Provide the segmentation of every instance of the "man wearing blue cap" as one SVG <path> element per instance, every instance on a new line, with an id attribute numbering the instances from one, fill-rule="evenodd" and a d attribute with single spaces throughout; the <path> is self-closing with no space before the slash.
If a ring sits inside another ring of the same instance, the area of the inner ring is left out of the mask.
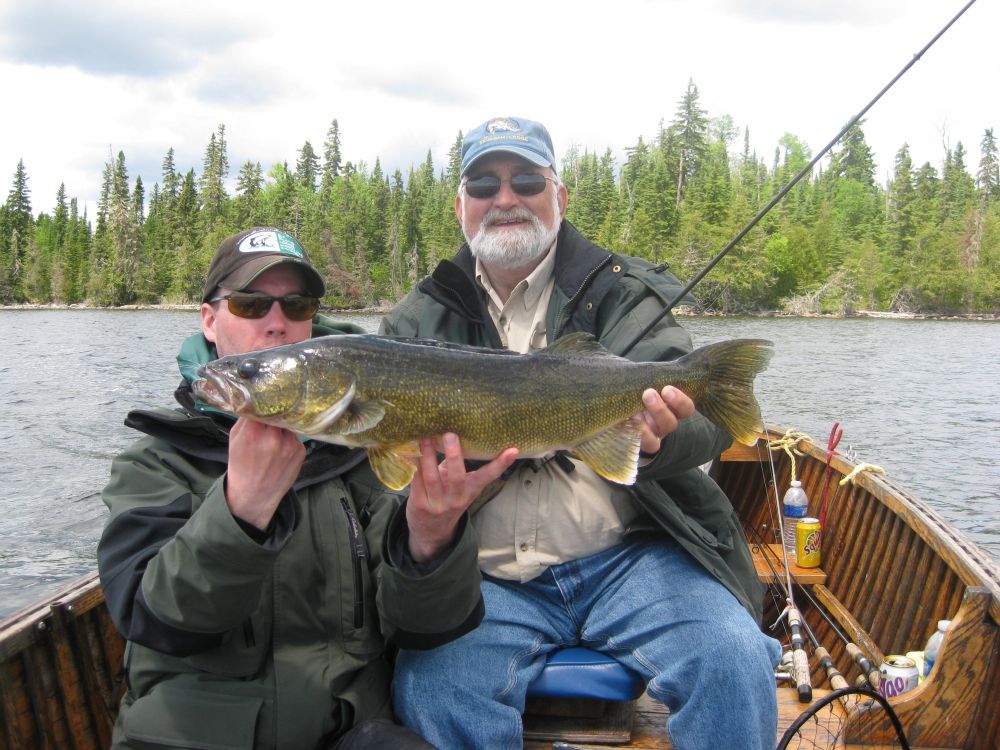
<path id="1" fill-rule="evenodd" d="M 526 690 L 553 650 L 579 644 L 611 656 L 643 677 L 650 695 L 670 707 L 667 729 L 676 748 L 772 748 L 776 738 L 776 705 L 773 673 L 781 648 L 759 629 L 763 598 L 740 523 L 723 491 L 698 466 L 717 457 L 732 439 L 698 414 L 688 396 L 671 387 L 645 392 L 639 477 L 631 488 L 609 483 L 567 456 L 517 462 L 495 494 L 481 496 L 469 509 L 479 537 L 479 563 L 486 614 L 479 628 L 431 651 L 400 651 L 394 683 L 394 705 L 399 718 L 438 748 L 520 748 Z M 620 353 L 679 290 L 682 284 L 662 267 L 609 252 L 584 238 L 565 218 L 568 194 L 558 177 L 551 139 L 541 123 L 504 116 L 483 123 L 464 138 L 456 213 L 467 242 L 451 260 L 442 261 L 383 321 L 382 332 L 533 353 L 572 332 L 592 332 L 609 351 Z M 671 360 L 692 350 L 690 337 L 669 315 L 627 354 L 637 361 Z"/>

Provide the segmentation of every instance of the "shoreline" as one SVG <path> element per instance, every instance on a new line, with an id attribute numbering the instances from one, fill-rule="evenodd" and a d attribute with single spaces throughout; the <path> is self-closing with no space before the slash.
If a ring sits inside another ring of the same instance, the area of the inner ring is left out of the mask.
<path id="1" fill-rule="evenodd" d="M 841 319 L 867 318 L 876 319 L 917 320 L 1000 321 L 1000 313 L 971 313 L 945 314 L 910 312 L 890 312 L 859 310 L 849 313 L 793 313 L 776 310 L 747 312 L 732 314 L 713 311 L 697 311 L 688 306 L 682 306 L 672 311 L 676 317 L 698 317 L 802 318 Z M 137 304 L 117 306 L 96 306 L 87 304 L 23 303 L 10 305 L 0 305 L 1 311 L 74 310 L 98 310 L 121 311 L 148 310 L 197 312 L 201 306 L 195 303 L 173 304 Z M 320 312 L 326 315 L 383 315 L 391 311 L 392 305 L 356 308 L 323 308 Z"/>

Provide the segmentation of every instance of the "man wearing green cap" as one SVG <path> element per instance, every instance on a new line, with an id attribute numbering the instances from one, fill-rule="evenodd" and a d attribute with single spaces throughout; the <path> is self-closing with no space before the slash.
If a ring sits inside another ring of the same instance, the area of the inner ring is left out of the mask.
<path id="1" fill-rule="evenodd" d="M 483 613 L 472 531 L 461 515 L 470 498 L 510 465 L 514 452 L 466 476 L 456 440 L 449 440 L 446 462 L 454 482 L 422 481 L 405 502 L 378 483 L 362 452 L 302 440 L 285 430 L 217 412 L 193 400 L 191 385 L 199 366 L 215 358 L 296 342 L 318 334 L 362 332 L 317 314 L 325 283 L 295 238 L 275 228 L 253 228 L 223 240 L 210 266 L 201 304 L 201 331 L 184 341 L 178 359 L 183 380 L 175 394 L 181 408 L 131 411 L 125 423 L 147 435 L 115 459 L 103 498 L 111 512 L 97 550 L 101 580 L 111 617 L 128 643 L 125 659 L 126 690 L 114 731 L 113 748 L 336 748 L 342 750 L 393 748 L 428 750 L 428 743 L 392 721 L 386 641 L 413 649 L 432 648 L 475 628 Z M 425 444 L 423 466 L 437 474 L 436 456 Z"/>
<path id="2" fill-rule="evenodd" d="M 477 502 L 471 520 L 478 533 L 486 617 L 478 628 L 449 643 L 424 651 L 403 649 L 397 659 L 393 701 L 400 718 L 438 748 L 520 748 L 525 693 L 553 650 L 578 644 L 609 655 L 639 675 L 651 696 L 671 709 L 667 729 L 676 749 L 761 749 L 774 747 L 777 715 L 773 672 L 781 648 L 759 630 L 763 597 L 739 522 L 726 496 L 698 466 L 715 458 L 732 440 L 696 412 L 688 396 L 671 387 L 646 391 L 640 470 L 635 486 L 625 487 L 604 481 L 582 463 L 557 454 L 551 460 L 518 462 L 492 500 Z M 592 332 L 610 352 L 621 353 L 682 286 L 664 267 L 606 251 L 581 236 L 564 218 L 569 194 L 558 178 L 551 139 L 540 122 L 500 116 L 483 123 L 465 136 L 455 212 L 467 242 L 451 260 L 442 261 L 383 321 L 382 332 L 533 353 L 571 332 Z M 690 337 L 669 315 L 626 355 L 639 361 L 671 360 L 692 350 Z"/>

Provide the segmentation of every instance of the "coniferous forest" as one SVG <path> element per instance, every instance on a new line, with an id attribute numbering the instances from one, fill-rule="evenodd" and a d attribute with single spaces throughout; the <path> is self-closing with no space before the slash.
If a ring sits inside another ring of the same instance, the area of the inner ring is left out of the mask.
<path id="1" fill-rule="evenodd" d="M 377 159 L 373 165 L 345 160 L 337 120 L 333 119 L 320 152 L 305 140 L 293 165 L 278 162 L 265 173 L 260 162 L 247 161 L 237 169 L 234 195 L 228 193 L 230 170 L 224 124 L 209 136 L 200 171 L 177 165 L 172 147 L 163 156 L 161 179 L 150 188 L 129 176 L 124 152 L 105 165 L 96 216 L 90 218 L 61 187 L 47 208 L 35 213 L 25 164 L 18 162 L 5 204 L 0 209 L 0 304 L 45 303 L 109 305 L 197 303 L 210 259 L 223 237 L 253 225 L 274 225 L 296 234 L 328 281 L 327 305 L 354 308 L 393 303 L 463 241 L 453 211 L 463 136 L 458 132 L 444 164 L 436 165 L 429 154 L 421 165 L 386 175 Z M 849 313 L 861 310 L 947 314 L 1000 313 L 1000 161 L 993 128 L 986 129 L 973 154 L 960 143 L 946 150 L 942 166 L 914 163 L 905 142 L 897 150 L 888 184 L 879 184 L 862 124 L 851 129 L 838 144 L 701 283 L 696 293 L 704 309 L 728 313 L 780 310 L 796 313 Z M 728 116 L 712 118 L 700 107 L 697 87 L 691 82 L 670 121 L 626 149 L 625 163 L 618 163 L 610 148 L 601 153 L 573 148 L 563 155 L 559 174 L 571 194 L 567 217 L 586 235 L 609 249 L 666 264 L 684 282 L 698 272 L 814 156 L 807 145 L 788 133 L 765 158 L 749 150 L 749 131 L 737 128 Z"/>

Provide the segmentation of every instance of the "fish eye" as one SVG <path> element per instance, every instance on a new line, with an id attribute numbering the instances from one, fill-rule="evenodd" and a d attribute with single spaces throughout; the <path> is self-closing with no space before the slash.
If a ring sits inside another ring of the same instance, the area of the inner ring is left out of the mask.
<path id="1" fill-rule="evenodd" d="M 260 371 L 260 361 L 256 359 L 250 358 L 242 361 L 237 368 L 237 372 L 241 378 L 248 379 L 253 377 Z"/>

